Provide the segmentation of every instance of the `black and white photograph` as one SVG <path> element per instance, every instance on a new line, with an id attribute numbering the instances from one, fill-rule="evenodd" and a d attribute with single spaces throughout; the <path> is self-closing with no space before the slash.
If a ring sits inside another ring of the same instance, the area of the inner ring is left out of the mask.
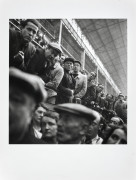
<path id="1" fill-rule="evenodd" d="M 9 19 L 9 143 L 14 144 L 95 144 L 127 144 L 127 19 Z"/>
<path id="2" fill-rule="evenodd" d="M 136 29 L 136 4 L 135 0 L 68 0 L 44 1 L 30 0 L 18 1 L 0 0 L 0 19 L 1 25 L 0 29 L 1 41 L 0 46 L 1 54 L 0 78 L 1 84 L 0 93 L 1 97 L 0 106 L 1 111 L 0 116 L 0 123 L 1 127 L 0 134 L 0 180 L 85 180 L 136 180 L 136 143 L 135 138 L 136 134 L 135 107 L 135 97 L 136 87 L 135 83 L 136 71 L 135 55 Z"/>

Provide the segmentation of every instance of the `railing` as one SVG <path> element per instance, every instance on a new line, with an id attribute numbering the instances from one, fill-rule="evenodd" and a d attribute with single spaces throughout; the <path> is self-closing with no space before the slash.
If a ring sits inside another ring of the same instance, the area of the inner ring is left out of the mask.
<path id="1" fill-rule="evenodd" d="M 20 31 L 20 28 L 16 26 L 13 22 L 10 21 L 8 22 L 18 30 Z M 33 39 L 33 44 L 41 48 L 43 47 L 39 44 L 34 40 Z"/>
<path id="2" fill-rule="evenodd" d="M 42 31 L 45 31 L 51 38 L 55 39 L 55 31 L 53 26 L 45 19 L 37 19 L 39 22 L 41 26 Z"/>
<path id="3" fill-rule="evenodd" d="M 61 43 L 64 48 L 67 49 L 68 53 L 69 51 L 71 55 L 72 54 L 76 60 L 82 61 L 81 60 L 81 56 L 75 52 L 71 46 L 70 45 L 70 44 L 65 41 L 64 38 L 62 38 Z"/>

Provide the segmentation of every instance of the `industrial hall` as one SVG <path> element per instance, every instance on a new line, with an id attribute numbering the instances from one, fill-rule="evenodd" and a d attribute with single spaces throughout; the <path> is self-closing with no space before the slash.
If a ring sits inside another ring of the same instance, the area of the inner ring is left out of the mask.
<path id="1" fill-rule="evenodd" d="M 9 144 L 91 144 L 127 144 L 127 19 L 9 19 Z"/>

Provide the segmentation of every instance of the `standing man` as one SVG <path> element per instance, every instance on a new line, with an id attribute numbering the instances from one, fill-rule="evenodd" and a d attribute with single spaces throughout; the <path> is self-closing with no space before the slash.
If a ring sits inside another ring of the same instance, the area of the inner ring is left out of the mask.
<path id="1" fill-rule="evenodd" d="M 10 68 L 9 73 L 9 143 L 12 144 L 16 144 L 21 143 L 25 136 L 29 130 L 29 126 L 31 122 L 33 112 L 34 112 L 36 105 L 47 98 L 47 94 L 42 83 L 41 82 L 38 77 L 31 75 L 30 75 L 19 70 L 14 68 Z"/>
<path id="2" fill-rule="evenodd" d="M 12 29 L 10 29 L 9 34 L 9 66 L 13 66 L 17 68 L 22 70 L 26 70 L 26 68 L 28 65 L 30 60 L 33 56 L 34 55 L 36 50 L 35 46 L 31 43 L 35 38 L 37 33 L 39 29 L 39 24 L 37 20 L 33 19 L 28 19 L 22 22 L 22 29 L 20 32 Z"/>
<path id="3" fill-rule="evenodd" d="M 64 75 L 60 84 L 58 88 L 58 94 L 56 102 L 58 104 L 71 102 L 73 101 L 75 86 L 75 80 L 71 72 L 73 68 L 74 60 L 73 58 L 66 58 L 64 61 Z"/>
<path id="4" fill-rule="evenodd" d="M 58 143 L 61 144 L 81 144 L 84 137 L 85 136 L 88 129 L 88 127 L 92 122 L 93 120 L 98 119 L 99 119 L 99 115 L 97 112 L 90 109 L 80 104 L 66 103 L 56 106 L 55 105 L 55 109 L 60 115 L 60 117 L 58 121 L 58 135 L 57 133 Z"/>
<path id="5" fill-rule="evenodd" d="M 75 100 L 78 99 L 81 101 L 81 99 L 85 94 L 87 90 L 87 76 L 82 74 L 80 71 L 81 69 L 81 65 L 80 61 L 74 61 L 73 74 L 74 78 L 76 82 L 74 94 L 74 98 Z"/>

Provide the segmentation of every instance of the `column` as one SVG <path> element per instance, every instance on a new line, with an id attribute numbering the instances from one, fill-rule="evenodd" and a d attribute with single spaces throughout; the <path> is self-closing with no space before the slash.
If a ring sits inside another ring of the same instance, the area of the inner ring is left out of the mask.
<path id="1" fill-rule="evenodd" d="M 96 67 L 96 74 L 97 72 L 96 82 L 98 85 L 98 80 L 99 76 L 98 78 L 99 69 L 100 68 Z"/>
<path id="2" fill-rule="evenodd" d="M 81 69 L 84 70 L 85 68 L 85 51 L 84 49 L 81 53 L 81 63 L 82 65 Z"/>
<path id="3" fill-rule="evenodd" d="M 107 93 L 107 79 L 105 77 L 105 96 Z"/>
<path id="4" fill-rule="evenodd" d="M 61 44 L 62 32 L 62 27 L 63 23 L 62 25 L 62 20 L 60 20 L 60 26 L 59 35 L 59 39 L 58 42 L 60 46 Z"/>

